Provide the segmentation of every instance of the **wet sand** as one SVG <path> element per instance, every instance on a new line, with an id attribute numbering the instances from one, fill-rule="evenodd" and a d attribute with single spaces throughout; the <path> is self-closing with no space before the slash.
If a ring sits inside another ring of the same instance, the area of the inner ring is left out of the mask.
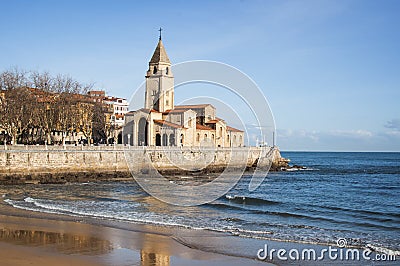
<path id="1" fill-rule="evenodd" d="M 15 209 L 2 203 L 0 207 L 0 247 L 1 265 L 266 265 L 266 263 L 252 259 L 229 256 L 199 250 L 180 243 L 174 235 L 171 229 L 146 225 L 110 223 L 111 227 L 104 225 L 109 221 L 90 221 L 76 217 L 71 217 L 60 215 L 46 214 Z M 183 235 L 187 235 L 192 230 L 184 230 Z"/>
<path id="2" fill-rule="evenodd" d="M 143 224 L 137 224 L 98 219 L 35 212 L 17 209 L 5 203 L 0 198 L 0 247 L 1 265 L 148 265 L 281 265 L 393 265 L 397 262 L 376 263 L 369 261 L 347 261 L 339 260 L 307 261 L 257 260 L 257 251 L 267 244 L 269 249 L 295 249 L 299 250 L 313 248 L 318 252 L 328 246 L 320 245 L 245 238 L 229 234 L 205 230 L 196 230 L 170 226 L 171 227 Z"/>

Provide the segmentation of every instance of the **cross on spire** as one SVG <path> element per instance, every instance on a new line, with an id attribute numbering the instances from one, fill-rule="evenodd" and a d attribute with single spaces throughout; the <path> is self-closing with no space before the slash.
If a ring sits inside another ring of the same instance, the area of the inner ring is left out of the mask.
<path id="1" fill-rule="evenodd" d="M 159 36 L 159 40 L 163 39 L 162 38 L 162 30 L 163 30 L 160 26 L 160 29 L 158 31 L 160 32 Z"/>

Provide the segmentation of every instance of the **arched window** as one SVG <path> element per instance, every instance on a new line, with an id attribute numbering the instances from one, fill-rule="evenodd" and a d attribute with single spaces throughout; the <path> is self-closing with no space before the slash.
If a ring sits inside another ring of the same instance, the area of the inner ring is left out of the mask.
<path id="1" fill-rule="evenodd" d="M 170 74 L 169 73 L 169 67 L 167 67 L 166 70 L 166 75 Z"/>
<path id="2" fill-rule="evenodd" d="M 158 132 L 156 135 L 156 146 L 161 146 L 161 136 Z"/>
<path id="3" fill-rule="evenodd" d="M 196 138 L 197 142 L 200 142 L 200 133 L 197 133 L 197 140 Z"/>
<path id="4" fill-rule="evenodd" d="M 211 137 L 212 142 L 214 142 L 215 138 L 214 134 L 212 134 Z"/>
<path id="5" fill-rule="evenodd" d="M 181 137 L 180 141 L 182 147 L 184 143 L 184 134 L 181 134 L 180 138 Z"/>
<path id="6" fill-rule="evenodd" d="M 147 136 L 148 124 L 146 120 L 147 119 L 143 117 L 141 118 L 140 118 L 138 126 L 139 127 L 138 132 L 138 145 L 141 146 L 147 146 Z"/>
<path id="7" fill-rule="evenodd" d="M 204 134 L 204 140 L 207 140 L 207 136 L 208 138 L 207 134 Z"/>
<path id="8" fill-rule="evenodd" d="M 157 72 L 157 67 L 155 66 L 154 65 L 153 74 L 156 74 Z"/>
<path id="9" fill-rule="evenodd" d="M 168 146 L 168 138 L 167 134 L 164 133 L 162 136 L 162 146 Z"/>
<path id="10" fill-rule="evenodd" d="M 169 145 L 172 146 L 176 146 L 175 141 L 175 135 L 174 134 L 170 134 L 169 137 Z"/>
<path id="11" fill-rule="evenodd" d="M 189 118 L 188 123 L 188 127 L 191 127 L 192 125 L 192 118 Z"/>

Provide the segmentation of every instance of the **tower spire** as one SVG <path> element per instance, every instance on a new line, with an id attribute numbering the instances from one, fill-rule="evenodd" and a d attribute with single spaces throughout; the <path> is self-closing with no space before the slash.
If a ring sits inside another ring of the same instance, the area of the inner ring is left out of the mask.
<path id="1" fill-rule="evenodd" d="M 163 39 L 162 38 L 162 30 L 164 30 L 160 27 L 161 28 L 157 31 L 161 32 L 159 34 L 159 40 Z"/>
<path id="2" fill-rule="evenodd" d="M 170 66 L 170 61 L 166 52 L 163 44 L 161 38 L 162 38 L 161 34 L 162 28 L 160 28 L 160 32 L 159 41 L 151 59 L 149 63 L 152 65 L 162 63 L 169 64 Z"/>

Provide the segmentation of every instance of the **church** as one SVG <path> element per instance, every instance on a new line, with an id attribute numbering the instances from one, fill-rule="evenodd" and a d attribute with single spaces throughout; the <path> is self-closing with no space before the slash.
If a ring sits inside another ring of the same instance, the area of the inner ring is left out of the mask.
<path id="1" fill-rule="evenodd" d="M 145 101 L 144 108 L 135 111 L 131 111 L 125 114 L 124 142 L 136 146 L 179 146 L 190 147 L 194 146 L 211 147 L 244 147 L 244 131 L 228 126 L 223 119 L 216 117 L 216 108 L 210 104 L 182 105 L 174 105 L 174 77 L 171 67 L 171 63 L 165 49 L 162 41 L 161 32 L 157 46 L 149 63 L 149 67 L 145 75 L 146 80 Z"/>

